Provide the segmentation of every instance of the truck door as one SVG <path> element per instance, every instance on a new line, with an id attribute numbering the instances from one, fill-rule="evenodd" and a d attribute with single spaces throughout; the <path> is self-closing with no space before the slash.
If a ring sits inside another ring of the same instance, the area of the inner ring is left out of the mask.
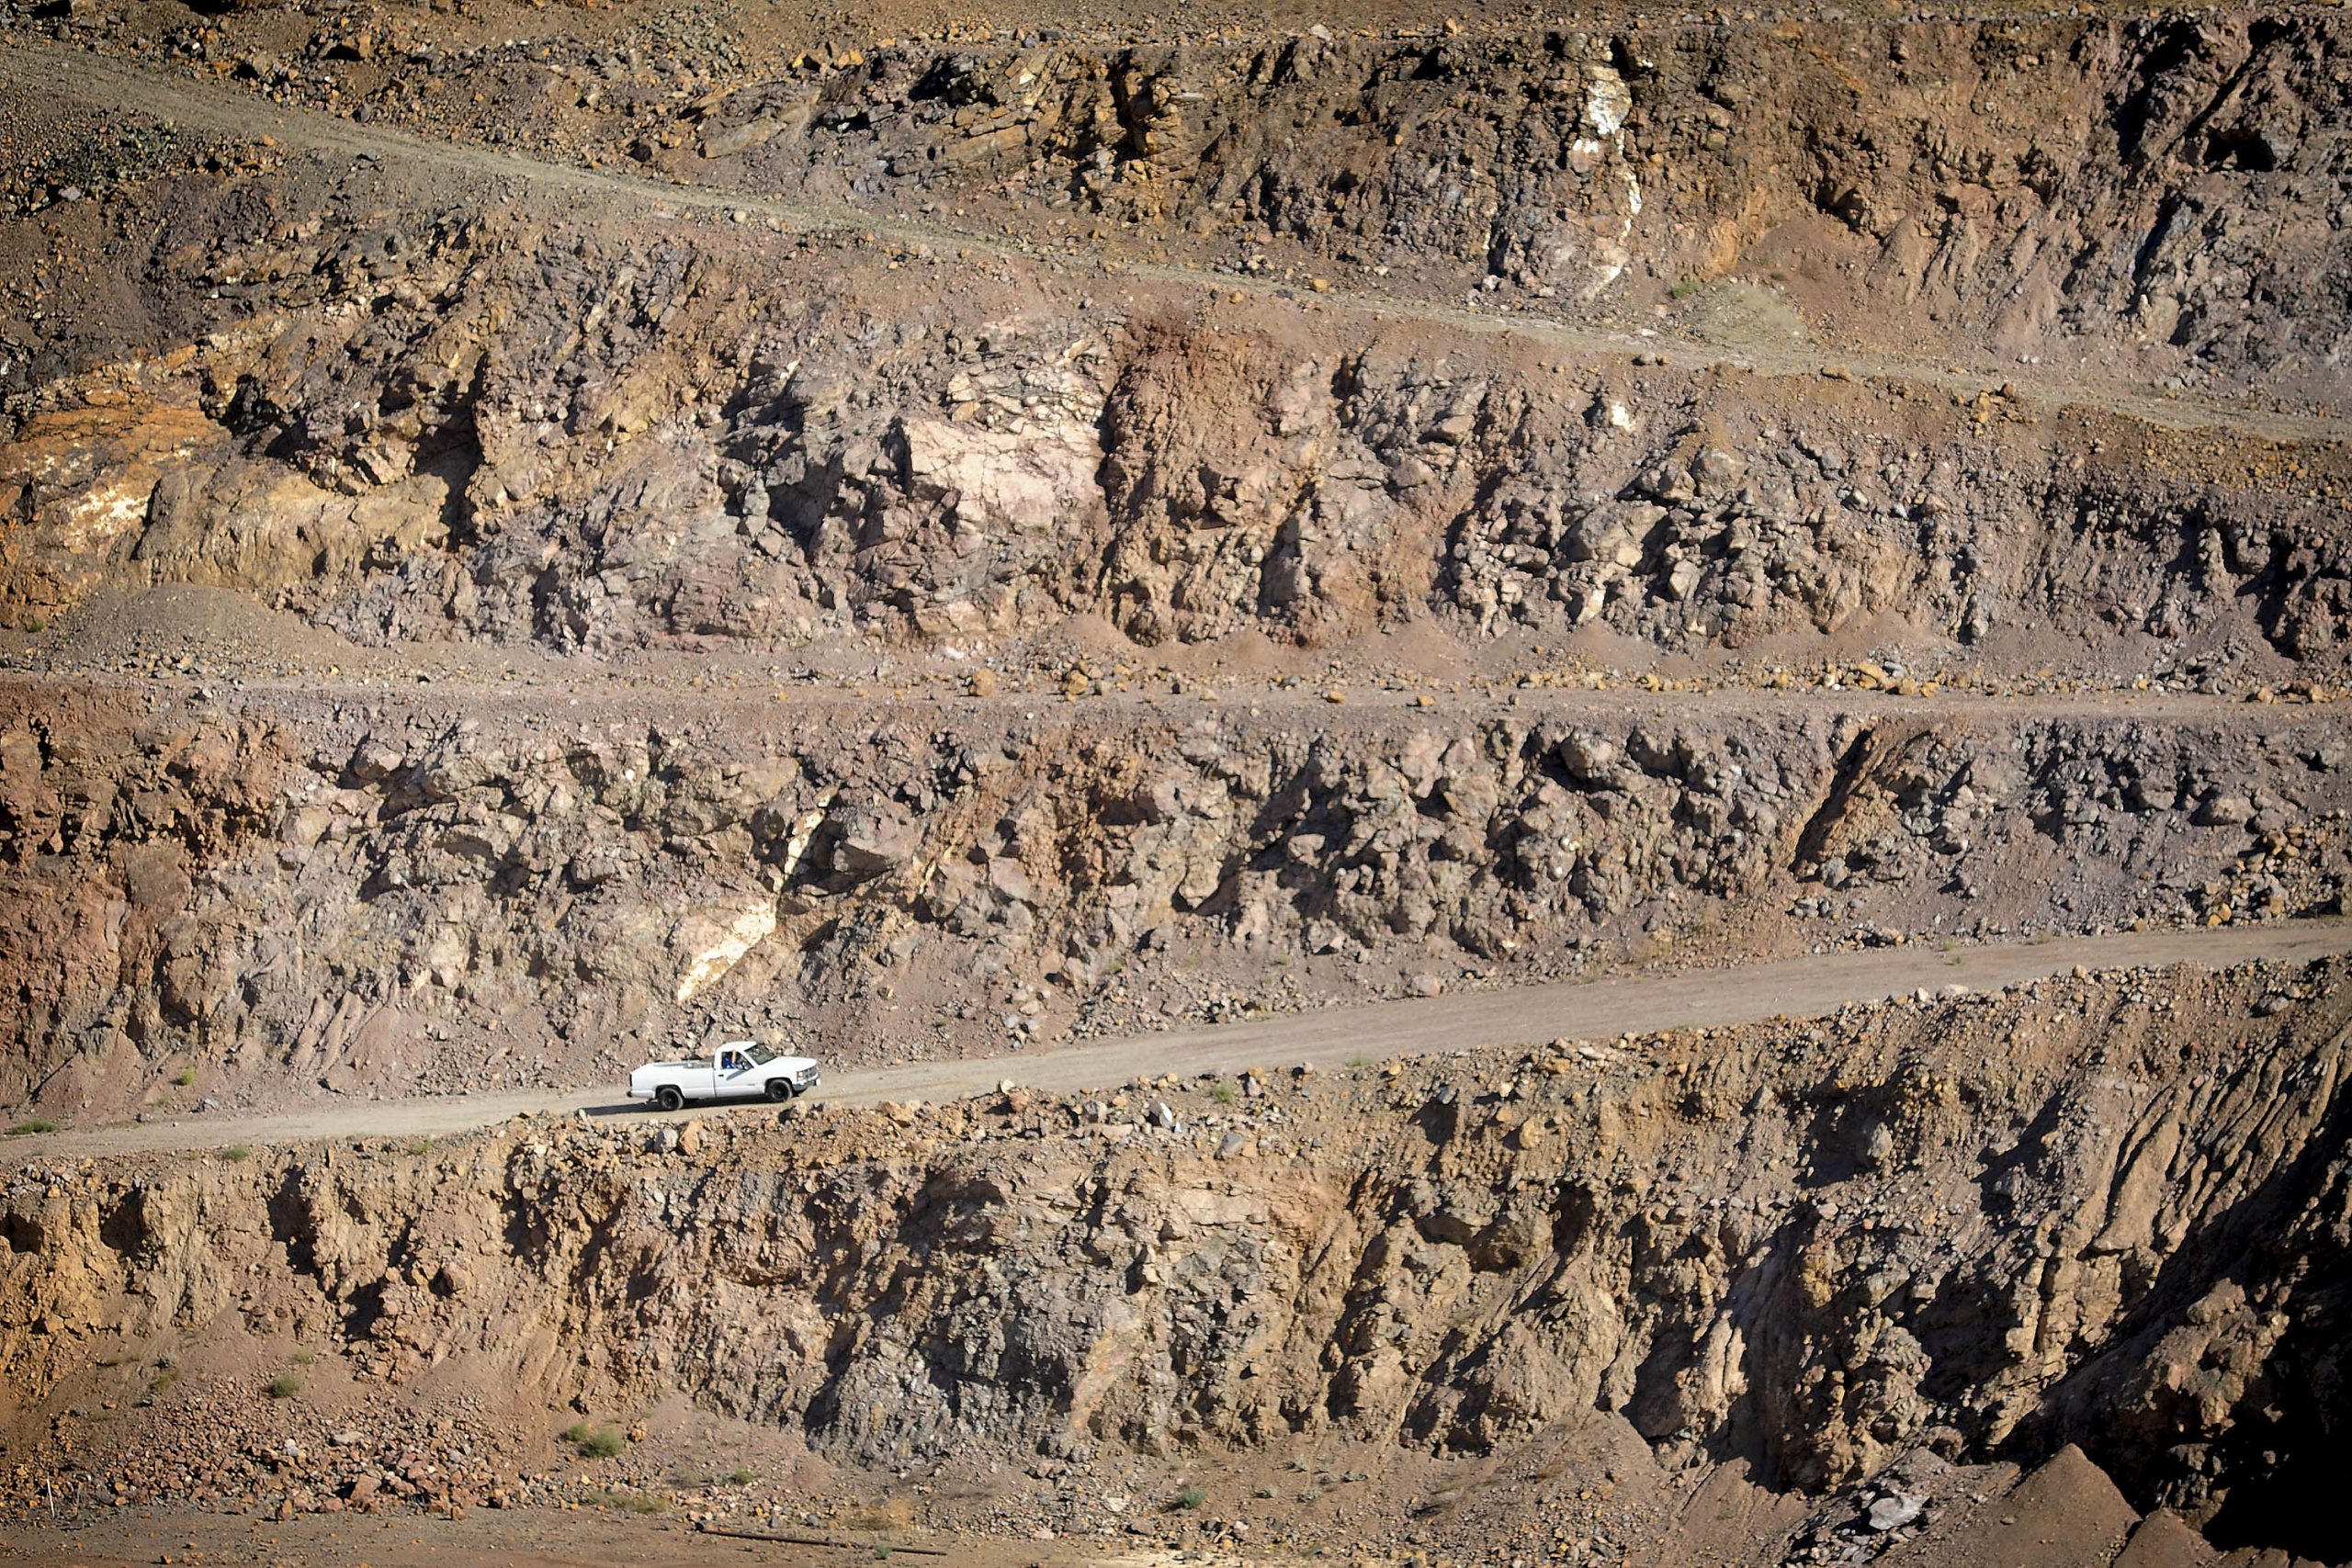
<path id="1" fill-rule="evenodd" d="M 744 1093 L 747 1087 L 746 1077 L 750 1072 L 752 1065 L 747 1053 L 733 1049 L 723 1049 L 718 1055 L 715 1093 L 721 1095 Z"/>

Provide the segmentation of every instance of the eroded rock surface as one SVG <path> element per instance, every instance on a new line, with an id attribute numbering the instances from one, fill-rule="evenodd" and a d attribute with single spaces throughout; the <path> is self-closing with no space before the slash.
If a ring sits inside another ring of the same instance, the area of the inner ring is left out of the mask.
<path id="1" fill-rule="evenodd" d="M 453 709 L 424 699 L 184 701 L 64 685 L 22 688 L 0 746 L 0 862 L 20 979 L 8 1007 L 7 1092 L 85 1116 L 230 1098 L 572 1082 L 615 1070 L 630 1053 L 725 1027 L 825 1032 L 831 1060 L 871 1058 L 863 1028 L 917 1028 L 933 1050 L 1000 1049 L 1046 1030 L 1099 1033 L 1231 1006 L 1216 975 L 1276 971 L 1250 1004 L 1301 1006 L 1383 976 L 1393 992 L 1426 975 L 1556 976 L 1631 942 L 1704 941 L 1719 926 L 1789 942 L 1960 940 L 2031 927 L 2273 919 L 2341 911 L 2347 865 L 2339 728 L 2329 716 L 2162 724 L 2081 716 L 2023 719 L 1896 703 L 1874 711 L 1662 715 L 1600 700 L 1554 716 L 1346 712 L 1315 729 L 1176 701 L 1066 705 L 1004 728 L 997 704 L 950 701 L 923 715 L 834 700 L 805 716 L 744 718 L 741 705 L 542 725 L 530 700 Z"/>
<path id="2" fill-rule="evenodd" d="M 2135 971 L 1734 1030 L 1579 1043 L 1313 1079 L 1270 1072 L 1215 1085 L 1170 1079 L 1069 1101 L 1021 1090 L 943 1108 L 745 1114 L 664 1131 L 526 1122 L 420 1154 L 390 1144 L 289 1150 L 259 1159 L 24 1168 L 7 1186 L 0 1323 L 13 1396 L 45 1407 L 106 1374 L 104 1358 L 241 1334 L 295 1337 L 392 1397 L 496 1365 L 533 1399 L 605 1408 L 673 1392 L 756 1423 L 779 1424 L 839 1461 L 899 1467 L 987 1455 L 1176 1455 L 1324 1442 L 1484 1454 L 1611 1412 L 1675 1466 L 1745 1458 L 1782 1484 L 1845 1488 L 1929 1452 L 1959 1463 L 2081 1443 L 2144 1509 L 2161 1503 L 2222 1531 L 2268 1507 L 2297 1519 L 2295 1453 L 2335 1452 L 2344 1438 L 2329 1378 L 2343 1332 L 2346 985 L 2335 960 L 2304 969 Z M 96 1435 L 172 1493 L 175 1393 Z"/>
<path id="3" fill-rule="evenodd" d="M 1387 330 L 1341 319 L 1323 332 L 1261 312 L 1206 321 L 1164 288 L 1022 295 L 989 277 L 880 307 L 844 271 L 770 290 L 773 268 L 840 265 L 740 235 L 628 241 L 450 212 L 285 244 L 259 262 L 222 240 L 248 193 L 224 181 L 174 213 L 145 260 L 155 306 L 211 332 L 150 362 L 94 368 L 25 394 L 0 466 L 0 500 L 20 526 L 0 605 L 20 626 L 47 624 L 96 592 L 194 582 L 247 592 L 363 643 L 483 641 L 602 653 L 643 647 L 763 648 L 835 632 L 928 648 L 1040 630 L 1076 614 L 1100 615 L 1146 647 L 1254 633 L 1317 646 L 1428 618 L 1464 637 L 1608 631 L 1693 657 L 1828 658 L 1862 637 L 1922 665 L 2031 669 L 2030 626 L 2062 625 L 2098 669 L 2240 665 L 2270 678 L 2341 679 L 2352 626 L 2340 452 L 2312 458 L 2097 419 L 2058 429 L 2013 399 L 1926 407 L 1902 384 L 1846 388 L 1601 364 L 1571 368 L 1457 328 Z M 181 297 L 191 254 L 213 278 L 244 280 L 236 313 Z"/>
<path id="4" fill-rule="evenodd" d="M 2324 11 L 2052 16 L 1424 17 L 1367 0 L 1345 25 L 1203 4 L 1151 20 L 877 0 L 856 23 L 791 6 L 223 6 L 74 0 L 0 17 L 0 1089 L 26 1151 L 0 1198 L 0 1501 L 311 1513 L 712 1498 L 680 1424 L 733 1423 L 786 1464 L 722 1511 L 809 1529 L 869 1484 L 938 1527 L 1119 1550 L 1319 1551 L 1509 1562 L 2160 1562 L 2339 1558 L 2346 1269 L 2343 966 L 2115 974 L 1664 1040 L 1566 1041 L 1347 1076 L 1149 1081 L 962 1103 L 660 1124 L 518 1122 L 493 1134 L 79 1163 L 42 1157 L 37 1125 L 598 1084 L 657 1051 L 756 1033 L 853 1066 L 1068 1041 L 1665 964 L 2343 914 L 2352 605 L 2344 24 Z M 1194 1519 L 1205 1464 L 1271 1506 Z"/>

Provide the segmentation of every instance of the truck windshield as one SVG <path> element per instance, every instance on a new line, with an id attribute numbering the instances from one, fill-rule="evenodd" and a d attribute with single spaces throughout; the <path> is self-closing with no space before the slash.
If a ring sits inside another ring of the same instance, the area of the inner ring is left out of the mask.
<path id="1" fill-rule="evenodd" d="M 764 1065 L 775 1059 L 775 1054 L 763 1046 L 756 1044 L 750 1044 L 743 1048 L 744 1054 L 754 1066 Z"/>

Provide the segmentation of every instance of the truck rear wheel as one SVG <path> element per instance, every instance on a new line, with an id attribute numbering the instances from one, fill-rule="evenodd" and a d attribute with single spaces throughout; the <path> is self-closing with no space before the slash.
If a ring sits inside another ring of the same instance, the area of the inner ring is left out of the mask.
<path id="1" fill-rule="evenodd" d="M 655 1101 L 659 1108 L 667 1111 L 674 1111 L 681 1109 L 684 1102 L 682 1091 L 673 1085 L 664 1085 L 658 1089 L 655 1094 Z"/>
<path id="2" fill-rule="evenodd" d="M 794 1090 L 789 1081 L 782 1078 L 772 1078 L 765 1085 L 766 1098 L 772 1102 L 784 1102 L 793 1098 Z"/>

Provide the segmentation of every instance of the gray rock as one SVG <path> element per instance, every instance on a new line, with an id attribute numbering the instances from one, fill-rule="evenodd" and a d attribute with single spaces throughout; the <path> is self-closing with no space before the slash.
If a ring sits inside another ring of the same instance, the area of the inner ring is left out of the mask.
<path id="1" fill-rule="evenodd" d="M 1891 1492 L 1872 1501 L 1868 1510 L 1870 1527 L 1873 1531 L 1884 1532 L 1897 1529 L 1917 1519 L 1926 1507 L 1927 1499 L 1923 1496 L 1897 1492 Z"/>

